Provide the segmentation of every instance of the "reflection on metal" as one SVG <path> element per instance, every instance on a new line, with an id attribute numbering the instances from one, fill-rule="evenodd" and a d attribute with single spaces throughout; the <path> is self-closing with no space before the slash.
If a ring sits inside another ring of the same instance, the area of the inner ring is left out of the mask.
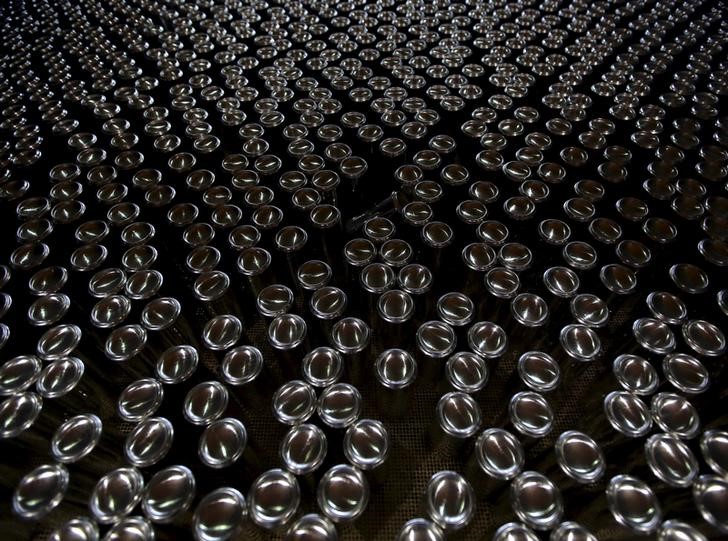
<path id="1" fill-rule="evenodd" d="M 720 539 L 728 533 L 728 432 L 726 428 L 728 268 L 728 7 L 709 0 L 626 0 L 621 3 L 543 0 L 383 0 L 379 1 L 167 0 L 9 0 L 0 5 L 0 475 L 3 539 L 71 540 L 396 539 L 401 541 L 630 539 L 643 534 L 662 539 Z"/>

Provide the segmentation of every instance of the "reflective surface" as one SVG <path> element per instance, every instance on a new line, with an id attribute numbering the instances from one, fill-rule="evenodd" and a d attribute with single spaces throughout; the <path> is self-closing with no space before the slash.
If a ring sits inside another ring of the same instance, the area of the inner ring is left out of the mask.
<path id="1" fill-rule="evenodd" d="M 509 539 L 720 539 L 726 535 L 726 449 L 725 418 L 728 237 L 727 8 L 725 3 L 697 0 L 639 2 L 453 0 L 311 1 L 186 0 L 160 3 L 132 0 L 10 1 L 0 4 L 0 484 L 4 537 L 41 540 L 308 539 Z"/>

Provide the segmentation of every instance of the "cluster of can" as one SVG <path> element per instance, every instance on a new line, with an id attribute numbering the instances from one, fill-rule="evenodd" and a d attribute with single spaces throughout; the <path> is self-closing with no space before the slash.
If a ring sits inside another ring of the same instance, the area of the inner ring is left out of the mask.
<path id="1" fill-rule="evenodd" d="M 623 2 L 466 0 L 290 1 L 10 0 L 0 7 L 0 228 L 0 439 L 3 537 L 67 540 L 241 539 L 334 540 L 341 538 L 560 540 L 654 536 L 662 540 L 701 540 L 728 535 L 728 419 L 725 412 L 728 303 L 728 119 L 728 7 L 708 0 L 627 0 Z M 413 441 L 403 436 L 412 425 L 429 427 Z"/>

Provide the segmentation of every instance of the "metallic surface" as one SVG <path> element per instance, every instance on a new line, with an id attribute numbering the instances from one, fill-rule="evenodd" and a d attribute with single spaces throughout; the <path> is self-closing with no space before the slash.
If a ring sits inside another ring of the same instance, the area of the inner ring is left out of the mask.
<path id="1" fill-rule="evenodd" d="M 464 0 L 161 0 L 6 0 L 0 11 L 0 538 L 45 540 L 427 540 L 724 539 L 728 531 L 728 420 L 726 413 L 728 330 L 728 7 L 708 0 Z"/>

